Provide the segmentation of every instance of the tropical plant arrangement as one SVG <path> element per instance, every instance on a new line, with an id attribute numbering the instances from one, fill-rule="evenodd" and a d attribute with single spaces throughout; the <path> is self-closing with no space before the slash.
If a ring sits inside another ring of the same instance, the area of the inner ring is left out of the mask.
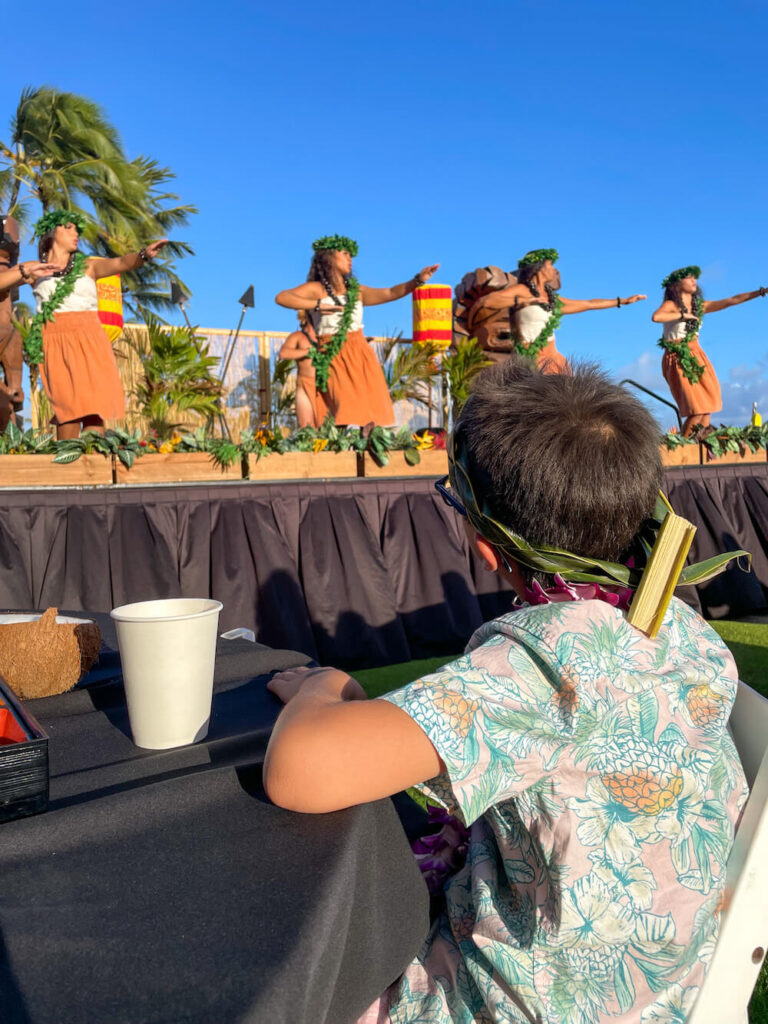
<path id="1" fill-rule="evenodd" d="M 189 413 L 202 416 L 211 422 L 221 411 L 220 401 L 223 391 L 222 382 L 212 373 L 219 359 L 208 355 L 208 345 L 186 326 L 167 327 L 154 314 L 144 311 L 147 335 L 127 330 L 126 337 L 129 345 L 136 353 L 141 364 L 142 374 L 134 390 L 141 414 L 146 418 L 151 435 L 163 441 L 168 440 L 182 428 L 190 426 L 187 419 Z"/>
<path id="2" fill-rule="evenodd" d="M 330 413 L 320 428 L 302 427 L 286 437 L 264 426 L 255 431 L 242 431 L 239 447 L 244 454 L 255 454 L 260 457 L 291 452 L 317 453 L 322 452 L 345 452 L 368 453 L 380 465 L 386 465 L 391 451 L 403 451 L 407 463 L 414 466 L 420 461 L 419 448 L 419 439 L 406 427 L 396 430 L 376 425 L 362 428 L 337 427 Z"/>
<path id="3" fill-rule="evenodd" d="M 748 425 L 744 427 L 727 426 L 723 424 L 719 426 L 695 427 L 690 436 L 686 437 L 676 431 L 670 431 L 662 435 L 661 444 L 671 451 L 684 445 L 701 444 L 706 447 L 712 458 L 717 458 L 727 453 L 737 453 L 743 455 L 748 451 L 754 453 L 768 448 L 768 427 L 763 425 Z"/>
<path id="4" fill-rule="evenodd" d="M 23 432 L 12 420 L 0 436 L 0 455 L 44 455 L 53 456 L 52 461 L 61 464 L 72 463 L 85 454 L 98 454 L 108 457 L 114 455 L 128 468 L 142 451 L 139 431 L 132 433 L 119 429 L 109 429 L 103 434 L 93 431 L 85 431 L 79 438 L 58 441 L 52 432 L 33 427 Z"/>
<path id="5" fill-rule="evenodd" d="M 490 363 L 475 337 L 457 341 L 453 351 L 443 357 L 441 363 L 441 373 L 443 377 L 443 384 L 450 392 L 452 404 L 452 417 L 455 421 L 469 396 L 472 381 L 477 374 Z"/>
<path id="6" fill-rule="evenodd" d="M 4 432 L 0 435 L 0 455 L 35 454 L 43 455 L 47 454 L 51 455 L 56 453 L 54 433 L 33 428 L 23 431 L 11 420 L 7 425 Z"/>
<path id="7" fill-rule="evenodd" d="M 429 403 L 429 382 L 440 373 L 436 358 L 442 350 L 440 346 L 429 342 L 404 345 L 400 334 L 385 341 L 381 353 L 381 361 L 391 401 L 412 400 L 425 405 Z"/>

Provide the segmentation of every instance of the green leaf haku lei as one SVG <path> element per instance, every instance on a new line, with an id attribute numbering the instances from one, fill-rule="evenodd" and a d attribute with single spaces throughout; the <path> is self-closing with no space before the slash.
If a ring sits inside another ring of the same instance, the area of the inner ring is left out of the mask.
<path id="1" fill-rule="evenodd" d="M 40 364 L 44 359 L 43 347 L 43 328 L 44 324 L 52 321 L 56 311 L 61 304 L 73 291 L 76 281 L 85 274 L 87 263 L 87 257 L 83 254 L 76 251 L 73 256 L 72 265 L 67 273 L 59 279 L 51 296 L 48 300 L 42 302 L 41 309 L 32 320 L 24 342 L 24 356 L 30 366 Z"/>
<path id="2" fill-rule="evenodd" d="M 63 226 L 69 223 L 73 224 L 77 230 L 80 236 L 84 233 L 86 226 L 86 221 L 82 214 L 76 211 L 59 209 L 49 211 L 39 218 L 35 225 L 34 232 L 35 237 L 41 237 L 59 226 Z"/>
<path id="3" fill-rule="evenodd" d="M 330 367 L 333 360 L 345 343 L 360 291 L 360 285 L 355 277 L 351 276 L 346 281 L 347 286 L 345 307 L 341 315 L 338 327 L 334 334 L 322 348 L 315 344 L 310 344 L 309 356 L 315 371 L 317 388 L 322 392 L 327 391 Z"/>
<path id="4" fill-rule="evenodd" d="M 693 355 L 690 348 L 690 343 L 698 334 L 701 328 L 703 315 L 703 301 L 700 296 L 694 296 L 691 305 L 691 311 L 695 319 L 695 324 L 680 341 L 676 341 L 662 337 L 658 340 L 658 345 L 677 358 L 682 373 L 691 384 L 698 384 L 701 377 L 705 371 L 705 366 L 698 362 Z"/>
<path id="5" fill-rule="evenodd" d="M 539 354 L 560 324 L 563 314 L 563 303 L 559 296 L 554 295 L 553 311 L 538 336 L 527 345 L 515 335 L 513 352 L 535 362 Z"/>
<path id="6" fill-rule="evenodd" d="M 468 520 L 481 536 L 511 560 L 531 570 L 551 575 L 558 574 L 568 582 L 593 583 L 603 586 L 638 588 L 662 523 L 672 508 L 660 491 L 653 514 L 643 522 L 631 545 L 631 559 L 625 564 L 589 556 L 584 556 L 546 544 L 530 542 L 499 520 L 491 504 L 492 482 L 475 461 L 463 424 L 460 420 L 448 442 L 450 486 L 466 510 Z M 751 555 L 742 549 L 716 555 L 701 562 L 687 565 L 680 572 L 678 586 L 700 584 L 723 572 L 731 561 L 745 559 L 747 570 L 751 564 Z"/>

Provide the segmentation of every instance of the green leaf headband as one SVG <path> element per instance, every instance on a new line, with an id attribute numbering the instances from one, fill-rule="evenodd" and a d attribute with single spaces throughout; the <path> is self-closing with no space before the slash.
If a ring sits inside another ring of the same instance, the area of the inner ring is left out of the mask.
<path id="1" fill-rule="evenodd" d="M 620 586 L 637 589 L 663 520 L 672 509 L 665 497 L 660 493 L 653 515 L 644 521 L 632 545 L 635 565 L 630 566 L 589 556 L 582 556 L 548 545 L 534 546 L 494 517 L 488 503 L 487 495 L 491 493 L 490 478 L 475 464 L 460 423 L 449 439 L 449 475 L 452 488 L 466 510 L 468 519 L 478 533 L 510 559 L 534 571 L 559 575 L 568 582 L 596 583 L 605 586 Z M 684 567 L 677 585 L 692 585 L 704 582 L 721 573 L 734 558 L 746 557 L 750 566 L 752 557 L 743 549 L 718 555 L 704 561 Z"/>
<path id="2" fill-rule="evenodd" d="M 533 264 L 548 260 L 553 263 L 558 260 L 559 254 L 557 250 L 548 248 L 529 251 L 523 258 L 519 260 L 518 267 L 521 268 Z"/>
<path id="3" fill-rule="evenodd" d="M 73 224 L 77 229 L 79 234 L 82 235 L 86 226 L 85 218 L 79 213 L 71 210 L 52 210 L 43 215 L 37 222 L 34 229 L 34 236 L 40 238 L 58 226 L 65 225 L 69 223 Z"/>
<path id="4" fill-rule="evenodd" d="M 662 282 L 662 287 L 665 288 L 672 284 L 689 276 L 692 276 L 697 279 L 701 276 L 701 268 L 695 265 L 680 268 L 670 273 Z"/>
<path id="5" fill-rule="evenodd" d="M 346 251 L 353 257 L 357 256 L 359 251 L 357 242 L 345 236 L 335 235 L 330 236 L 324 236 L 315 240 L 312 245 L 313 251 L 317 252 L 321 250 Z"/>

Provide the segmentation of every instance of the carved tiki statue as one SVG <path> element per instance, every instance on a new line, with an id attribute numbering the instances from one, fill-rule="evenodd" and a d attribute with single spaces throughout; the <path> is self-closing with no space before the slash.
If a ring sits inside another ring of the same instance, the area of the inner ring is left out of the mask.
<path id="1" fill-rule="evenodd" d="M 24 398 L 22 387 L 23 352 L 21 335 L 13 326 L 11 320 L 15 289 L 9 289 L 4 291 L 0 290 L 0 431 L 4 430 L 12 416 L 21 411 Z M 14 218 L 0 216 L 0 270 L 5 270 L 17 264 L 19 255 L 19 226 Z"/>
<path id="2" fill-rule="evenodd" d="M 455 289 L 454 318 L 453 324 L 454 344 L 462 337 L 476 337 L 479 345 L 488 360 L 495 362 L 505 360 L 514 349 L 509 309 L 491 310 L 484 308 L 483 299 L 492 292 L 517 284 L 516 276 L 495 266 L 489 265 L 468 273 Z"/>

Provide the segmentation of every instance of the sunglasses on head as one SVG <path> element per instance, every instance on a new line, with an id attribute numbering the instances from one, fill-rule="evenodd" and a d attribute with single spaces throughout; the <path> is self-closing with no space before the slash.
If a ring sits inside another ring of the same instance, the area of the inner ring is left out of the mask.
<path id="1" fill-rule="evenodd" d="M 435 482 L 434 486 L 442 498 L 445 504 L 454 509 L 457 513 L 466 518 L 467 516 L 467 510 L 460 500 L 455 495 L 450 486 L 449 476 L 447 475 Z"/>
<path id="2" fill-rule="evenodd" d="M 468 514 L 466 509 L 462 502 L 456 497 L 450 486 L 449 476 L 446 476 L 435 482 L 434 486 L 446 504 L 463 517 L 468 519 Z M 505 554 L 498 546 L 493 546 L 503 566 L 507 572 L 512 572 L 512 567 L 508 559 Z"/>

